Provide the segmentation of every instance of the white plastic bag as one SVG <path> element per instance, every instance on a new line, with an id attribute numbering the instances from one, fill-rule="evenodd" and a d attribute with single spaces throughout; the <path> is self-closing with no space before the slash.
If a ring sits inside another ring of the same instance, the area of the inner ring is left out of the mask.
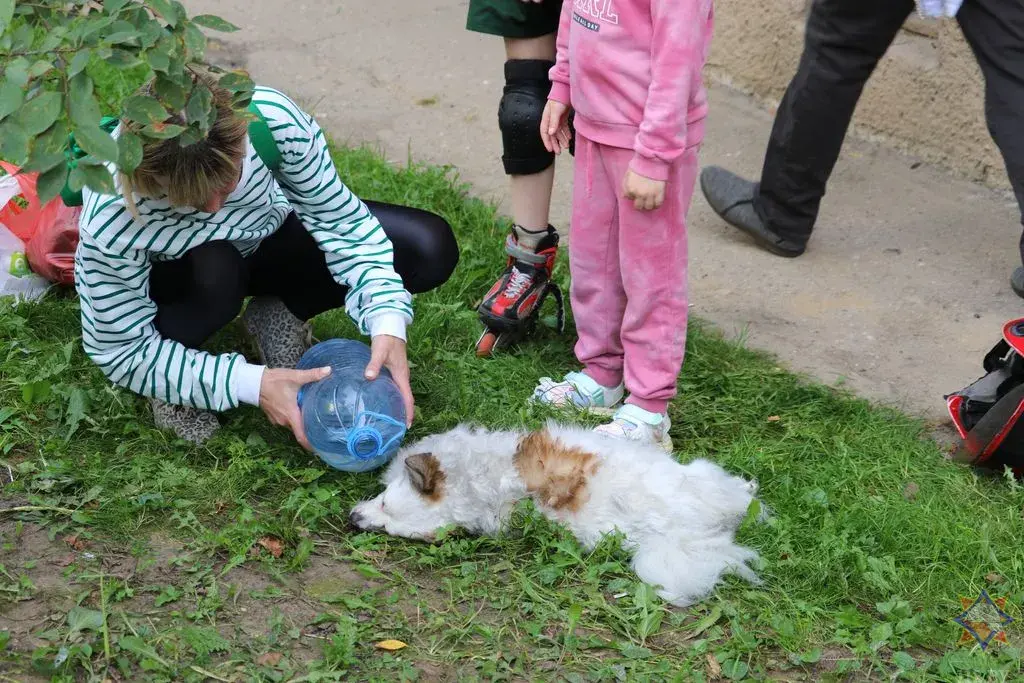
<path id="1" fill-rule="evenodd" d="M 919 14 L 924 17 L 955 17 L 964 1 L 962 0 L 917 0 L 917 6 Z"/>
<path id="2" fill-rule="evenodd" d="M 0 224 L 0 297 L 13 296 L 22 301 L 34 300 L 40 298 L 50 286 L 50 282 L 30 271 L 25 252 L 25 247 L 21 240 L 7 229 L 4 225 Z M 0 176 L 0 208 L 4 207 L 22 191 L 14 176 Z"/>

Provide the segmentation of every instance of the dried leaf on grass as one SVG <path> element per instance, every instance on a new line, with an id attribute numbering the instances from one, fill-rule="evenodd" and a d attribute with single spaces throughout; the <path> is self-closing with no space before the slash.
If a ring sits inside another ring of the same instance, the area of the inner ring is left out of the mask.
<path id="1" fill-rule="evenodd" d="M 77 551 L 82 551 L 88 547 L 88 541 L 81 539 L 76 535 L 71 535 L 64 538 L 65 543 Z"/>
<path id="2" fill-rule="evenodd" d="M 264 536 L 257 541 L 257 544 L 267 550 L 275 558 L 280 558 L 282 555 L 285 547 L 283 541 L 275 537 L 269 536 Z"/>
<path id="3" fill-rule="evenodd" d="M 707 665 L 709 677 L 712 679 L 717 679 L 721 677 L 722 670 L 720 665 L 716 658 L 713 654 L 709 653 L 706 656 Z"/>
<path id="4" fill-rule="evenodd" d="M 255 661 L 257 665 L 261 666 L 274 667 L 278 665 L 283 655 L 279 652 L 268 652 L 257 657 Z"/>

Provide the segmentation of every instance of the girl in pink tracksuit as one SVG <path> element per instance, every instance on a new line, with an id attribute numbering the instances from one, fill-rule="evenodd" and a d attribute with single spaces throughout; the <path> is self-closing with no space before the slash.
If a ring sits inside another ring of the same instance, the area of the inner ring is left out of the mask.
<path id="1" fill-rule="evenodd" d="M 612 421 L 597 430 L 612 436 L 655 443 L 671 450 L 667 405 L 674 396 L 684 353 L 688 310 L 686 218 L 698 170 L 697 155 L 703 136 L 707 105 L 701 74 L 708 55 L 713 23 L 712 0 L 566 0 L 562 10 L 555 67 L 550 72 L 552 86 L 541 127 L 546 146 L 557 153 L 568 148 L 570 134 L 566 119 L 570 107 L 575 110 L 575 163 L 573 208 L 569 238 L 572 305 L 579 337 L 575 352 L 583 368 L 558 382 L 543 377 L 533 398 L 546 404 L 601 410 L 618 409 Z"/>

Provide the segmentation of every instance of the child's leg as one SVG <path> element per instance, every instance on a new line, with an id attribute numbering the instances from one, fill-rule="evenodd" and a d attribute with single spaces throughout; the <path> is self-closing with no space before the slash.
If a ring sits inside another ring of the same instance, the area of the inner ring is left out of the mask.
<path id="1" fill-rule="evenodd" d="M 533 395 L 533 400 L 558 407 L 571 406 L 601 412 L 615 408 L 622 400 L 623 349 L 619 333 L 625 305 L 625 295 L 619 273 L 616 183 L 606 169 L 604 157 L 606 148 L 577 134 L 575 152 L 574 183 L 569 252 L 571 277 L 570 297 L 578 335 L 575 353 L 584 368 L 583 372 L 570 372 L 562 382 L 543 377 Z"/>
<path id="2" fill-rule="evenodd" d="M 550 34 L 534 38 L 505 38 L 507 60 L 505 66 L 506 89 L 499 112 L 499 120 L 504 146 L 503 162 L 510 184 L 511 212 L 520 246 L 534 249 L 547 232 L 554 175 L 554 156 L 545 150 L 539 136 L 540 120 L 550 86 L 548 72 L 554 63 L 556 49 L 555 34 Z"/>
<path id="3" fill-rule="evenodd" d="M 511 210 L 518 246 L 534 251 L 548 234 L 549 209 L 554 173 L 554 155 L 544 149 L 539 133 L 540 120 L 550 87 L 548 72 L 553 66 L 556 54 L 556 33 L 560 20 L 562 0 L 545 0 L 541 2 L 525 2 L 521 0 L 469 0 L 466 27 L 471 31 L 503 37 L 505 43 L 506 59 L 504 73 L 506 81 L 498 116 L 503 142 L 503 163 L 505 172 L 510 178 Z"/>
<path id="4" fill-rule="evenodd" d="M 620 333 L 624 313 L 627 309 L 626 295 L 620 275 L 619 256 L 620 249 L 619 210 L 617 198 L 620 193 L 621 179 L 615 176 L 608 163 L 609 155 L 620 151 L 595 143 L 577 134 L 572 215 L 570 225 L 570 242 L 571 304 L 579 336 L 575 351 L 586 375 L 604 387 L 615 387 L 623 382 L 623 344 Z"/>
<path id="5" fill-rule="evenodd" d="M 619 262 L 627 303 L 621 329 L 622 343 L 625 355 L 625 385 L 630 394 L 628 402 L 652 413 L 664 414 L 669 401 L 674 397 L 685 350 L 688 310 L 687 283 L 687 235 L 686 220 L 698 171 L 697 154 L 699 145 L 693 145 L 673 166 L 666 184 L 664 204 L 654 211 L 639 211 L 622 196 L 621 184 L 633 155 L 631 150 L 612 150 L 608 156 L 614 160 L 615 191 L 619 208 Z"/>
<path id="6" fill-rule="evenodd" d="M 513 234 L 506 242 L 506 251 L 509 257 L 503 272 L 484 297 L 477 311 L 486 329 L 477 346 L 477 355 L 489 355 L 494 349 L 519 336 L 527 329 L 551 277 L 560 236 L 548 223 L 554 175 L 554 154 L 546 150 L 540 137 L 540 122 L 550 88 L 548 73 L 555 63 L 555 35 L 549 32 L 536 37 L 505 38 L 507 60 L 504 65 L 505 85 L 498 112 L 498 120 L 503 146 L 502 163 L 509 180 Z M 510 7 L 506 1 L 505 10 L 523 11 L 518 0 Z M 526 27 L 540 28 L 542 24 L 535 17 Z M 470 5 L 472 18 L 475 3 L 481 13 L 485 7 L 477 2 Z M 495 7 L 487 6 L 487 11 L 496 11 Z"/>

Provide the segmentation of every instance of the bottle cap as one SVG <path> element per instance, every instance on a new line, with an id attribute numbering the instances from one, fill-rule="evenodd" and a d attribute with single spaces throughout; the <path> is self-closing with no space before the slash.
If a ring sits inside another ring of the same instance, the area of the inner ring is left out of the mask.
<path id="1" fill-rule="evenodd" d="M 355 427 L 348 432 L 347 439 L 347 448 L 350 455 L 354 458 L 364 460 L 376 458 L 381 452 L 383 444 L 383 437 L 376 428 L 362 426 L 364 427 Z"/>

